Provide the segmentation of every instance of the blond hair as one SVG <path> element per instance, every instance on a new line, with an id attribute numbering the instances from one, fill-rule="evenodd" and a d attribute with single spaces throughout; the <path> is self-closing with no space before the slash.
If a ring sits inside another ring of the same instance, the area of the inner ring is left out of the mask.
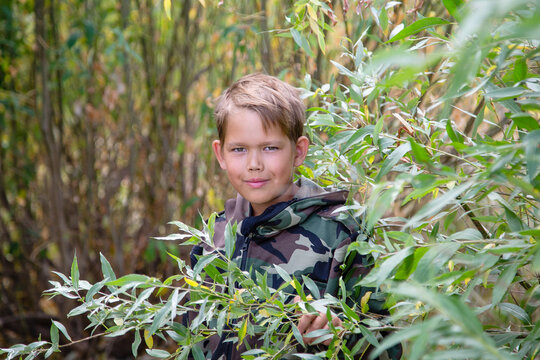
<path id="1" fill-rule="evenodd" d="M 303 127 L 305 119 L 305 107 L 299 95 L 299 91 L 290 85 L 272 76 L 256 73 L 242 77 L 225 90 L 217 100 L 214 114 L 217 126 L 219 139 L 223 145 L 226 134 L 227 117 L 235 109 L 248 109 L 257 113 L 262 121 L 264 130 L 277 125 L 290 140 L 294 142 L 303 135 Z"/>

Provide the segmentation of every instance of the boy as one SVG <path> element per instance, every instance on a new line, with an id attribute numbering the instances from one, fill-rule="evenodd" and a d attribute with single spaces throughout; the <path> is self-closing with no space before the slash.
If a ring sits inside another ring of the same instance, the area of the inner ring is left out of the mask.
<path id="1" fill-rule="evenodd" d="M 226 223 L 237 223 L 236 245 L 233 257 L 242 270 L 267 273 L 269 286 L 277 289 L 283 281 L 271 265 L 276 264 L 295 277 L 308 276 L 317 284 L 321 293 L 337 294 L 340 275 L 344 279 L 365 275 L 368 270 L 356 259 L 351 259 L 355 264 L 342 270 L 348 245 L 354 241 L 360 230 L 356 221 L 351 217 L 336 215 L 335 210 L 344 205 L 347 199 L 347 191 L 329 192 L 305 178 L 293 181 L 294 169 L 302 164 L 308 151 L 309 141 L 303 134 L 305 108 L 295 88 L 273 77 L 261 74 L 253 74 L 241 78 L 219 97 L 215 110 L 219 139 L 213 142 L 212 147 L 220 166 L 227 174 L 229 181 L 238 193 L 237 197 L 226 202 L 225 211 L 218 216 L 215 225 L 214 245 L 223 248 Z M 230 342 L 224 342 L 225 337 L 211 339 L 209 346 L 214 358 L 238 359 L 245 349 L 237 350 L 236 345 Z M 317 329 L 329 328 L 325 313 L 318 316 L 303 315 L 297 324 L 303 336 Z M 191 258 L 194 267 L 199 255 L 213 250 L 200 245 L 193 248 Z M 339 327 L 341 320 L 335 316 L 331 323 Z M 315 338 L 303 337 L 306 344 L 313 342 Z"/>

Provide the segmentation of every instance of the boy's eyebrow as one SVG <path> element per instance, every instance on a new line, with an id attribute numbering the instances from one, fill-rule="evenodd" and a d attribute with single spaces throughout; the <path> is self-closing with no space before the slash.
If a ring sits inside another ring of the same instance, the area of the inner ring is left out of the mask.
<path id="1" fill-rule="evenodd" d="M 280 145 L 284 143 L 284 141 L 279 139 L 280 140 L 273 140 L 267 141 L 257 144 L 257 146 L 276 145 Z M 229 142 L 231 143 L 226 143 L 225 146 L 233 147 L 238 146 L 246 146 L 246 143 L 242 142 Z"/>

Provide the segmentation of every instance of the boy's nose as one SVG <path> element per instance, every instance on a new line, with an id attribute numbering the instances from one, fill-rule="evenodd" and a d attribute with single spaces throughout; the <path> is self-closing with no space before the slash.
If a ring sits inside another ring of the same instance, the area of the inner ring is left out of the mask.
<path id="1" fill-rule="evenodd" d="M 251 171 L 257 171 L 262 170 L 262 164 L 259 153 L 255 151 L 254 151 L 249 154 L 248 163 L 248 170 Z"/>

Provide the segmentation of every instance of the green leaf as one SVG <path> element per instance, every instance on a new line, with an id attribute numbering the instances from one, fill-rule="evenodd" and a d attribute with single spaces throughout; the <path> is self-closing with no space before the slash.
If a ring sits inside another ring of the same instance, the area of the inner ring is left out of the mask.
<path id="1" fill-rule="evenodd" d="M 434 322 L 441 320 L 439 316 L 426 320 L 418 325 L 414 325 L 392 333 L 384 338 L 384 339 L 378 347 L 377 345 L 370 358 L 371 359 L 375 358 L 387 349 L 388 349 L 398 344 L 407 342 L 407 340 L 413 339 L 418 336 L 422 333 L 422 327 Z"/>
<path id="2" fill-rule="evenodd" d="M 322 53 L 325 54 L 326 50 L 326 46 L 324 37 L 324 33 L 319 29 L 319 31 L 317 31 L 317 38 L 319 47 Z"/>
<path id="3" fill-rule="evenodd" d="M 416 21 L 402 30 L 389 40 L 386 43 L 394 42 L 405 38 L 409 36 L 417 33 L 427 28 L 433 27 L 433 26 L 450 24 L 451 23 L 440 18 L 434 17 L 430 17 L 428 18 L 424 18 Z"/>
<path id="4" fill-rule="evenodd" d="M 470 181 L 455 187 L 450 190 L 443 195 L 436 198 L 432 200 L 422 207 L 414 216 L 409 219 L 405 225 L 405 229 L 406 228 L 417 226 L 419 222 L 434 215 L 439 213 L 442 209 L 455 201 L 455 199 L 470 187 L 472 186 L 473 182 Z"/>
<path id="5" fill-rule="evenodd" d="M 492 299 L 492 305 L 497 305 L 502 300 L 513 280 L 517 272 L 518 265 L 519 264 L 515 263 L 508 266 L 506 266 L 499 276 L 493 290 Z"/>
<path id="6" fill-rule="evenodd" d="M 75 290 L 79 290 L 79 271 L 78 266 L 76 252 L 71 266 L 71 278 L 73 286 Z"/>
<path id="7" fill-rule="evenodd" d="M 310 58 L 314 58 L 314 54 L 309 43 L 308 39 L 296 29 L 291 27 L 290 32 L 296 44 L 303 49 Z"/>
<path id="8" fill-rule="evenodd" d="M 411 150 L 411 143 L 404 143 L 395 149 L 384 161 L 379 172 L 375 178 L 375 182 L 379 182 L 381 178 L 389 172 L 400 160 L 404 155 Z"/>
<path id="9" fill-rule="evenodd" d="M 217 330 L 217 334 L 220 336 L 222 335 L 225 324 L 226 319 L 228 315 L 227 311 L 223 310 L 225 311 L 221 311 L 218 316 L 216 330 Z"/>
<path id="10" fill-rule="evenodd" d="M 168 316 L 171 310 L 171 305 L 172 305 L 171 301 L 168 301 L 167 303 L 163 305 L 154 318 L 152 323 L 149 329 L 148 330 L 149 335 L 153 335 L 159 329 L 160 329 L 165 322 L 168 321 Z"/>
<path id="11" fill-rule="evenodd" d="M 372 331 L 369 330 L 369 329 L 362 325 L 359 325 L 358 327 L 363 337 L 372 345 L 376 347 L 380 346 L 379 345 L 379 342 L 375 336 Z"/>
<path id="12" fill-rule="evenodd" d="M 540 172 L 540 156 L 538 156 L 539 152 L 540 142 L 540 130 L 534 130 L 525 136 L 523 140 L 525 147 L 525 156 L 528 179 L 532 184 L 534 180 Z"/>
<path id="13" fill-rule="evenodd" d="M 515 317 L 524 323 L 529 324 L 531 324 L 531 320 L 529 315 L 526 313 L 524 309 L 514 304 L 510 303 L 502 303 L 500 304 L 499 305 L 499 309 L 504 313 L 509 314 Z"/>
<path id="14" fill-rule="evenodd" d="M 476 116 L 473 126 L 472 134 L 472 138 L 475 138 L 477 134 L 477 130 L 480 124 L 484 121 L 485 109 L 486 105 L 484 104 L 481 108 Z"/>
<path id="15" fill-rule="evenodd" d="M 394 201 L 396 197 L 400 194 L 401 188 L 397 186 L 394 186 L 386 190 L 386 184 L 382 183 L 376 187 L 369 198 L 367 206 L 372 210 L 367 213 L 366 220 L 366 227 L 368 231 L 372 230 L 377 222 L 384 214 Z"/>
<path id="16" fill-rule="evenodd" d="M 515 123 L 518 128 L 530 131 L 533 131 L 539 129 L 540 127 L 537 120 L 527 114 L 519 113 L 521 114 L 512 114 L 510 117 L 514 123 Z"/>
<path id="17" fill-rule="evenodd" d="M 59 343 L 59 331 L 55 321 L 53 320 L 52 319 L 52 324 L 50 328 L 50 334 L 52 346 L 52 348 L 57 349 L 58 349 Z"/>
<path id="18" fill-rule="evenodd" d="M 310 116 L 309 122 L 310 126 L 316 127 L 319 126 L 336 127 L 336 124 L 332 115 L 331 114 L 323 113 L 317 113 Z"/>
<path id="19" fill-rule="evenodd" d="M 341 301 L 340 304 L 344 312 L 344 315 L 348 317 L 348 318 L 358 322 L 359 320 L 360 322 L 360 318 L 357 313 L 350 308 L 345 302 L 346 301 Z"/>
<path id="20" fill-rule="evenodd" d="M 110 280 L 115 280 L 116 278 L 115 274 L 110 264 L 103 254 L 101 253 L 100 252 L 100 256 L 102 271 L 104 278 L 108 278 Z"/>
<path id="21" fill-rule="evenodd" d="M 383 121 L 384 117 L 381 117 L 377 122 L 373 131 L 373 144 L 377 146 L 379 141 L 379 135 L 383 127 L 384 122 Z"/>
<path id="22" fill-rule="evenodd" d="M 313 354 L 305 353 L 297 353 L 293 355 L 301 359 L 312 360 L 321 360 L 324 359 L 319 356 Z M 315 345 L 315 342 L 311 344 Z"/>
<path id="23" fill-rule="evenodd" d="M 464 0 L 443 0 L 443 3 L 445 7 L 451 16 L 458 20 L 460 20 L 461 16 L 460 17 L 459 11 L 460 7 L 464 4 Z"/>
<path id="24" fill-rule="evenodd" d="M 514 71 L 513 73 L 514 81 L 517 82 L 524 80 L 527 76 L 527 65 L 526 60 L 524 57 L 520 57 L 515 61 L 514 66 Z"/>
<path id="25" fill-rule="evenodd" d="M 424 145 L 417 143 L 413 138 L 409 138 L 409 142 L 413 153 L 417 161 L 422 163 L 431 164 L 432 162 L 432 157 L 425 149 Z"/>
<path id="26" fill-rule="evenodd" d="M 154 239 L 162 241 L 169 241 L 182 240 L 186 238 L 190 238 L 194 235 L 190 234 L 169 234 L 169 235 L 162 237 L 151 237 Z"/>
<path id="27" fill-rule="evenodd" d="M 527 91 L 523 88 L 519 87 L 507 87 L 505 88 L 497 88 L 489 91 L 485 93 L 485 96 L 492 99 L 496 100 L 510 98 L 518 97 Z"/>
<path id="28" fill-rule="evenodd" d="M 69 341 L 73 341 L 72 340 L 67 331 L 64 325 L 57 321 L 53 320 L 52 321 L 53 323 L 62 333 Z"/>
<path id="29" fill-rule="evenodd" d="M 194 360 L 205 360 L 205 357 L 203 351 L 199 346 L 198 344 L 195 344 L 191 350 Z"/>
<path id="30" fill-rule="evenodd" d="M 152 293 L 152 292 L 156 289 L 151 287 L 151 288 L 146 289 L 138 296 L 136 301 L 135 302 L 131 307 L 124 317 L 124 319 L 128 319 L 128 318 L 133 312 L 137 310 L 142 303 L 149 298 Z"/>
<path id="31" fill-rule="evenodd" d="M 312 279 L 306 276 L 302 275 L 302 277 L 303 281 L 313 298 L 318 299 L 320 298 L 320 293 L 319 289 L 315 283 Z"/>
<path id="32" fill-rule="evenodd" d="M 233 255 L 235 250 L 236 240 L 236 226 L 232 226 L 231 227 L 230 222 L 226 224 L 224 236 L 226 258 L 231 259 Z"/>
<path id="33" fill-rule="evenodd" d="M 416 269 L 420 260 L 422 259 L 425 254 L 430 248 L 424 247 L 418 247 L 414 252 L 413 256 L 410 256 L 405 259 L 398 268 L 394 277 L 395 280 L 405 280 L 409 278 L 409 277 Z"/>
<path id="34" fill-rule="evenodd" d="M 511 231 L 516 232 L 518 232 L 524 229 L 523 224 L 520 218 L 509 208 L 503 205 L 505 211 L 505 215 L 507 220 L 508 225 Z"/>
<path id="35" fill-rule="evenodd" d="M 87 303 L 84 303 L 71 310 L 67 315 L 67 317 L 71 317 L 80 315 L 89 311 Z"/>
<path id="36" fill-rule="evenodd" d="M 146 349 L 147 354 L 153 357 L 160 358 L 168 358 L 172 355 L 170 353 L 164 350 L 158 349 Z"/>
<path id="37" fill-rule="evenodd" d="M 132 353 L 135 359 L 136 357 L 137 359 L 138 352 L 138 348 L 141 342 L 141 340 L 140 331 L 136 330 L 135 333 L 134 340 L 132 344 Z"/>
<path id="38" fill-rule="evenodd" d="M 109 281 L 105 284 L 108 286 L 123 286 L 129 284 L 138 284 L 145 283 L 149 280 L 151 279 L 151 278 L 145 275 L 139 274 L 129 274 L 117 279 L 116 279 L 112 281 Z"/>
<path id="39" fill-rule="evenodd" d="M 459 243 L 450 242 L 444 243 L 436 244 L 429 249 L 419 261 L 416 269 L 414 273 L 414 279 L 420 282 L 425 282 L 430 280 L 440 272 L 444 265 L 455 253 L 460 247 Z"/>
<path id="40" fill-rule="evenodd" d="M 479 337 L 488 344 L 491 342 L 483 333 L 482 325 L 472 310 L 462 302 L 459 297 L 452 297 L 437 293 L 421 286 L 410 283 L 403 283 L 389 291 L 405 296 L 422 301 L 429 304 L 434 307 L 448 318 L 452 322 L 461 327 L 461 329 L 465 334 L 470 336 Z"/>
<path id="41" fill-rule="evenodd" d="M 299 330 L 295 324 L 291 324 L 292 330 L 293 335 L 300 345 L 305 346 L 302 335 L 301 334 Z"/>
<path id="42" fill-rule="evenodd" d="M 44 356 L 45 359 L 49 358 L 52 353 L 56 351 L 57 351 L 55 347 L 50 347 L 46 352 Z"/>
<path id="43" fill-rule="evenodd" d="M 194 275 L 192 276 L 197 277 L 200 273 L 207 265 L 211 263 L 217 258 L 218 258 L 218 254 L 214 253 L 210 253 L 212 254 L 205 255 L 201 257 L 200 257 L 195 266 L 193 269 Z"/>
<path id="44" fill-rule="evenodd" d="M 372 269 L 370 273 L 363 279 L 361 280 L 360 284 L 366 286 L 372 286 L 379 287 L 384 281 L 388 279 L 392 271 L 405 259 L 413 253 L 414 248 L 410 247 L 407 247 L 386 259 L 378 268 Z"/>
<path id="45" fill-rule="evenodd" d="M 87 301 L 92 300 L 93 296 L 101 290 L 107 281 L 107 279 L 105 279 L 97 283 L 93 284 L 86 294 L 85 298 L 86 300 Z"/>
<path id="46" fill-rule="evenodd" d="M 463 143 L 463 139 L 460 134 L 455 132 L 453 128 L 450 120 L 449 119 L 446 123 L 446 127 L 447 133 L 449 137 L 453 142 L 458 143 Z"/>
<path id="47" fill-rule="evenodd" d="M 282 268 L 279 265 L 275 264 L 273 266 L 276 270 L 277 272 L 287 285 L 288 284 L 292 281 L 292 279 L 288 273 Z"/>
<path id="48" fill-rule="evenodd" d="M 537 273 L 539 273 L 540 271 L 540 245 L 537 245 L 533 255 L 533 258 L 531 264 L 531 270 Z"/>

